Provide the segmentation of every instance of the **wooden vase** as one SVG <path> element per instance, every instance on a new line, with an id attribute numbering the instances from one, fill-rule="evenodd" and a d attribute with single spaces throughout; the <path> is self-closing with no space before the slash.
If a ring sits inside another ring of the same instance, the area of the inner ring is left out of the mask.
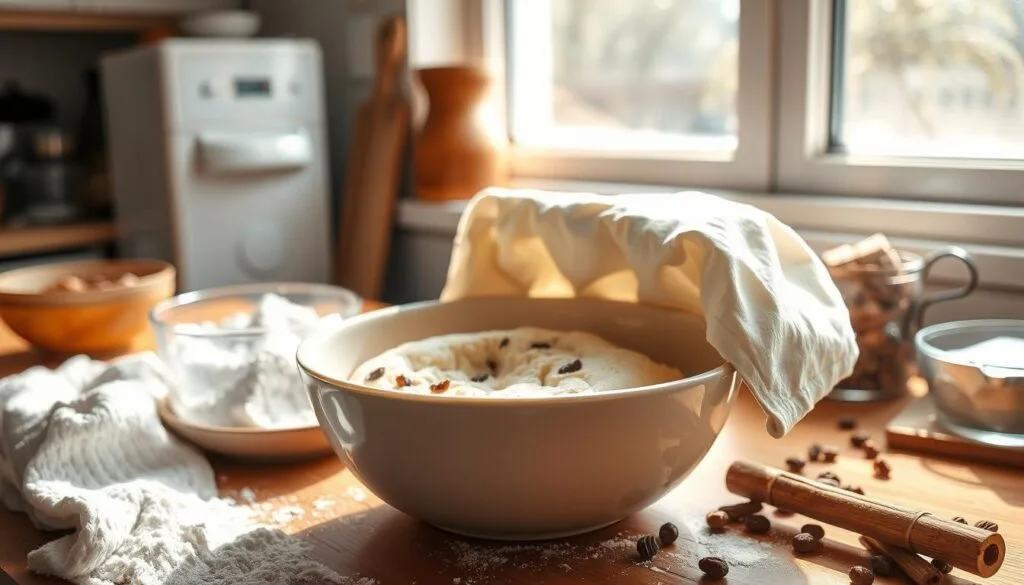
<path id="1" fill-rule="evenodd" d="M 452 66 L 417 70 L 416 75 L 428 96 L 429 108 L 425 122 L 416 139 L 413 163 L 417 198 L 426 201 L 440 201 L 468 199 L 485 187 L 505 184 L 504 145 L 490 123 L 486 106 L 486 98 L 491 86 L 490 76 L 481 68 L 469 66 Z"/>

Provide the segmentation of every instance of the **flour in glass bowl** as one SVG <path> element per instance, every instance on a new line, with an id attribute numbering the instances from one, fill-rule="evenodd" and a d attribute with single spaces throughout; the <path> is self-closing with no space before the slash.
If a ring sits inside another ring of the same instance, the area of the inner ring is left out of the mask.
<path id="1" fill-rule="evenodd" d="M 172 406 L 178 417 L 193 423 L 213 426 L 276 429 L 315 426 L 317 421 L 297 371 L 294 356 L 303 336 L 317 327 L 341 320 L 337 313 L 321 317 L 313 308 L 293 303 L 279 295 L 265 294 L 251 314 L 241 313 L 229 316 L 218 323 L 209 321 L 178 328 L 181 333 L 172 340 L 168 349 L 172 366 L 178 375 L 180 386 L 172 397 Z M 189 333 L 235 332 L 240 335 L 206 336 L 188 336 Z M 248 329 L 261 329 L 262 333 L 251 335 L 240 334 Z"/>

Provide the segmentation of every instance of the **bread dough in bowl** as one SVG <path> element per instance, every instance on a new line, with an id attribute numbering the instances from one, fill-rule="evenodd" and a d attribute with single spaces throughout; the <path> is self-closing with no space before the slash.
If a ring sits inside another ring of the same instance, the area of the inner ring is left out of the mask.
<path id="1" fill-rule="evenodd" d="M 616 346 L 593 334 L 581 331 L 567 332 L 528 327 L 509 330 L 443 335 L 402 344 L 367 361 L 357 368 L 350 379 L 354 382 L 376 388 L 420 394 L 480 397 L 541 397 L 571 394 L 583 394 L 642 387 L 683 378 L 684 374 L 675 368 L 655 362 L 643 354 Z"/>

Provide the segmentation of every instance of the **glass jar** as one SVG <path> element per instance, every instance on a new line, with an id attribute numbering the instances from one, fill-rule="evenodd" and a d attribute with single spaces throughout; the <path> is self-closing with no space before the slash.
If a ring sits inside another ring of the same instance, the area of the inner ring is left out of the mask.
<path id="1" fill-rule="evenodd" d="M 72 159 L 72 149 L 70 137 L 59 130 L 47 128 L 36 133 L 33 144 L 33 156 L 22 171 L 21 184 L 27 201 L 24 213 L 29 223 L 38 224 L 52 224 L 72 221 L 80 216 L 82 208 L 82 189 L 84 185 L 84 173 L 82 167 Z"/>
<path id="2" fill-rule="evenodd" d="M 960 247 L 946 247 L 923 256 L 904 251 L 898 252 L 902 262 L 899 269 L 874 265 L 852 264 L 828 268 L 849 311 L 860 354 L 851 375 L 837 384 L 829 397 L 838 400 L 858 402 L 894 399 L 906 395 L 908 379 L 913 375 L 913 338 L 923 319 L 925 309 L 933 303 L 962 298 L 970 294 L 978 285 L 978 270 L 970 254 Z M 939 260 L 947 257 L 955 258 L 963 262 L 969 273 L 968 283 L 961 287 L 924 294 L 924 285 L 931 267 Z"/>

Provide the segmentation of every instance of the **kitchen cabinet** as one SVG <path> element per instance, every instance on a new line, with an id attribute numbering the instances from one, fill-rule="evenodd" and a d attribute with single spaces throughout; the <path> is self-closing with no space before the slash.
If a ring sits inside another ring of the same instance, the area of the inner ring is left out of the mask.
<path id="1" fill-rule="evenodd" d="M 0 31 L 26 31 L 49 32 L 61 31 L 120 32 L 140 32 L 173 29 L 181 16 L 195 11 L 236 8 L 241 4 L 240 0 L 0 0 Z"/>
<path id="2" fill-rule="evenodd" d="M 81 248 L 114 245 L 116 238 L 116 228 L 112 221 L 92 221 L 76 224 L 16 228 L 0 227 L 0 258 L 46 253 L 50 253 Z"/>
<path id="3" fill-rule="evenodd" d="M 202 10 L 237 8 L 241 5 L 240 0 L 0 0 L 0 11 L 18 11 L 80 13 L 111 12 L 122 14 L 152 14 L 173 15 Z"/>
<path id="4" fill-rule="evenodd" d="M 73 0 L 74 9 L 82 12 L 91 11 L 129 13 L 145 13 L 178 14 L 202 10 L 237 8 L 241 5 L 238 0 Z"/>
<path id="5" fill-rule="evenodd" d="M 74 0 L 0 0 L 0 10 L 15 9 L 13 10 L 52 11 L 68 11 L 73 9 Z"/>
<path id="6" fill-rule="evenodd" d="M 66 130 L 77 128 L 79 121 L 77 92 L 81 89 L 79 82 L 88 67 L 103 51 L 120 46 L 130 46 L 136 42 L 137 36 L 151 30 L 172 30 L 181 14 L 197 10 L 233 8 L 241 4 L 236 0 L 0 0 L 0 36 L 12 32 L 0 46 L 0 57 L 6 53 L 18 57 L 0 61 L 0 84 L 9 79 L 42 90 L 73 114 L 61 122 Z M 18 263 L 42 263 L 48 258 L 63 258 L 66 253 L 97 257 L 104 257 L 116 240 L 116 229 L 112 220 L 83 218 L 79 223 L 20 227 L 0 226 L 0 271 L 14 267 Z M 49 35 L 59 31 L 66 34 Z M 45 72 L 36 76 L 35 71 Z"/>

